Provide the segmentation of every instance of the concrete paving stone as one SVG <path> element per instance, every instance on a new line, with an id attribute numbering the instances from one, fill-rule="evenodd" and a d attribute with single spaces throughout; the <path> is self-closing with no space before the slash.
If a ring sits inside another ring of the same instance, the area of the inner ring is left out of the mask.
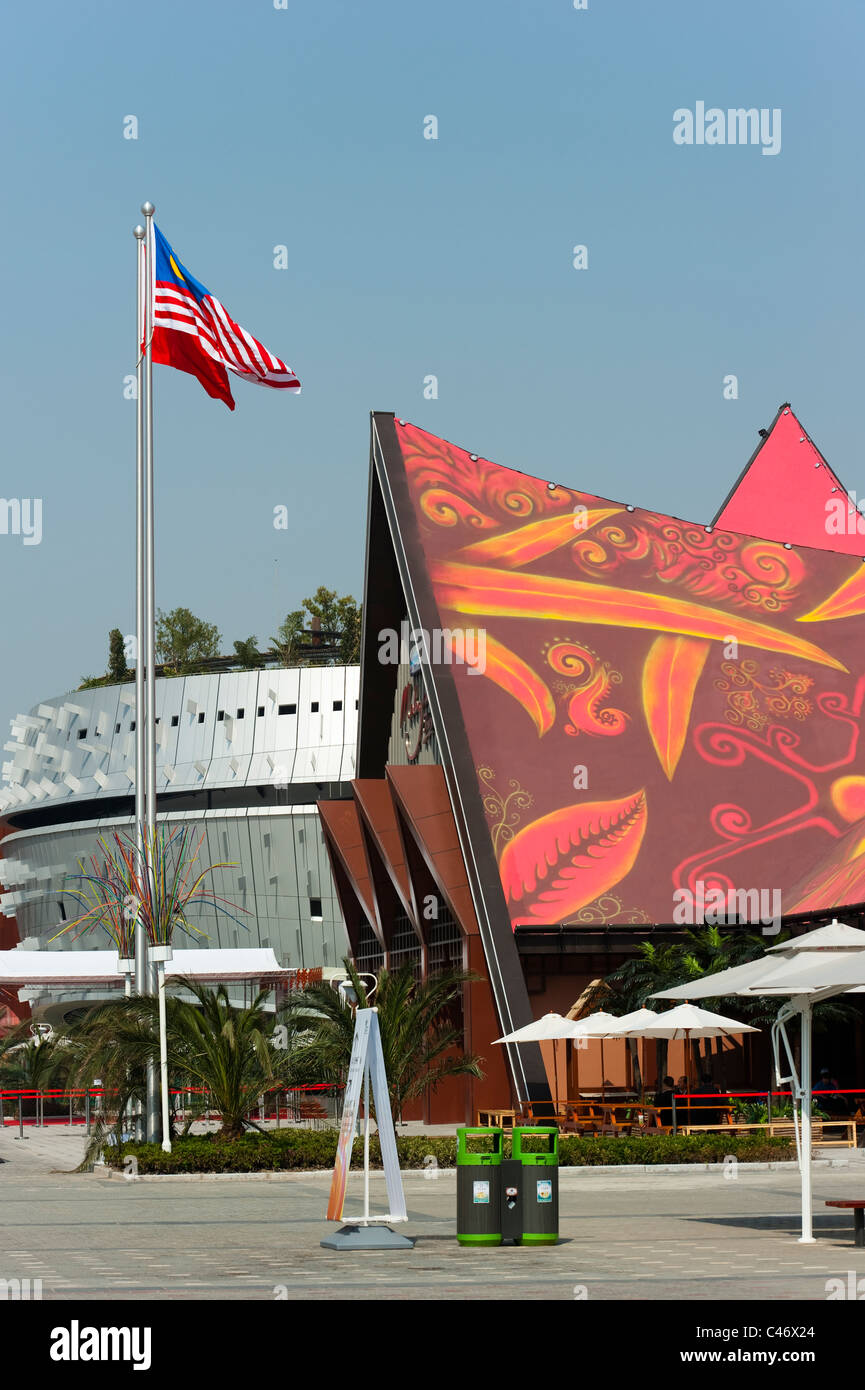
<path id="1" fill-rule="evenodd" d="M 0 1169 L 0 1277 L 43 1277 L 45 1299 L 270 1299 L 282 1284 L 292 1299 L 573 1299 L 575 1286 L 587 1285 L 589 1299 L 824 1299 L 827 1277 L 865 1276 L 865 1252 L 852 1246 L 852 1219 L 821 1209 L 824 1198 L 862 1193 L 863 1165 L 837 1164 L 815 1170 L 815 1222 L 818 1246 L 796 1249 L 798 1179 L 795 1169 L 741 1170 L 735 1181 L 724 1180 L 717 1171 L 562 1170 L 561 1177 L 561 1243 L 545 1250 L 505 1246 L 481 1252 L 460 1248 L 455 1241 L 455 1174 L 407 1187 L 408 1232 L 418 1243 L 403 1255 L 341 1254 L 321 1250 L 318 1242 L 330 1228 L 324 1218 L 331 1175 L 283 1175 L 280 1183 L 241 1181 L 130 1183 L 101 1175 L 58 1174 L 52 1134 Z M 359 1209 L 360 1179 L 351 1175 L 348 1211 Z M 373 1203 L 386 1201 L 381 1175 L 372 1176 Z M 0 1157 L 10 1148 L 9 1135 L 0 1135 Z M 29 1246 L 19 1246 L 24 1226 Z M 70 1140 L 81 1151 L 80 1134 Z"/>

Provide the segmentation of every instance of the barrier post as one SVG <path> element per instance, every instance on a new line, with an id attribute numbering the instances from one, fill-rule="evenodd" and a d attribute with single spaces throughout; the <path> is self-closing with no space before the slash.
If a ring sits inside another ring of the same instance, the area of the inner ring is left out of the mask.
<path id="1" fill-rule="evenodd" d="M 85 1131 L 87 1136 L 90 1136 L 91 1132 L 90 1101 L 90 1092 L 88 1087 L 85 1093 Z"/>
<path id="2" fill-rule="evenodd" d="M 675 1137 L 677 1133 L 676 1095 L 674 1091 L 671 1097 L 672 1105 L 672 1132 Z"/>
<path id="3" fill-rule="evenodd" d="M 19 1140 L 23 1140 L 30 1137 L 24 1135 L 23 1126 L 23 1103 L 21 1095 L 19 1093 L 18 1102 L 19 1135 L 15 1137 Z"/>

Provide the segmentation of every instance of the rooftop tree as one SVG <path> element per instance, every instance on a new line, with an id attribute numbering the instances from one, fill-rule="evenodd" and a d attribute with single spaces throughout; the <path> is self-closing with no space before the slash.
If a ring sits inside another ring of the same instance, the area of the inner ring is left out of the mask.
<path id="1" fill-rule="evenodd" d="M 220 655 L 220 634 L 217 627 L 195 616 L 188 608 L 179 607 L 167 613 L 158 609 L 156 625 L 156 652 L 158 660 L 176 674 L 192 674 L 202 662 L 216 658 Z"/>

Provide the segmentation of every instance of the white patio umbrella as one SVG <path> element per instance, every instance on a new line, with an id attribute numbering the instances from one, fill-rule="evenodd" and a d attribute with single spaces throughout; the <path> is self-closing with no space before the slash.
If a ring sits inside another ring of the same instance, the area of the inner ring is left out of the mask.
<path id="1" fill-rule="evenodd" d="M 605 1098 L 605 1084 L 603 1043 L 605 1038 L 614 1039 L 640 1035 L 640 1029 L 658 1019 L 661 1014 L 643 1007 L 621 1016 L 612 1016 L 601 1011 L 577 1022 L 592 1023 L 591 1031 L 584 1031 L 583 1036 L 597 1037 L 601 1042 L 602 1093 Z"/>
<path id="2" fill-rule="evenodd" d="M 577 1023 L 555 1012 L 550 1012 L 536 1020 L 509 1034 L 494 1040 L 494 1044 L 518 1044 L 524 1042 L 552 1041 L 554 1045 L 555 1107 L 558 1111 L 558 1070 L 556 1041 L 579 1036 Z"/>
<path id="3" fill-rule="evenodd" d="M 572 1022 L 578 1031 L 573 1036 L 599 1039 L 601 1045 L 602 1099 L 605 1099 L 605 1079 L 604 1040 L 623 1036 L 619 1030 L 620 1018 L 602 1010 Z"/>
<path id="4" fill-rule="evenodd" d="M 672 1040 L 684 1040 L 686 1044 L 686 1067 L 689 1091 L 691 1083 L 690 1073 L 691 1069 L 690 1042 L 695 1038 L 705 1038 L 736 1035 L 760 1030 L 731 1018 L 686 1003 L 654 1016 L 654 1020 L 631 1028 L 630 1035 L 638 1033 L 642 1036 Z"/>
<path id="5" fill-rule="evenodd" d="M 622 1036 L 639 1035 L 640 1031 L 644 1026 L 648 1026 L 657 1021 L 662 1016 L 659 1012 L 651 1010 L 645 1007 L 641 1007 L 617 1018 L 615 1021 L 617 1025 L 617 1031 L 615 1036 Z"/>
<path id="6" fill-rule="evenodd" d="M 865 932 L 833 919 L 831 923 L 790 941 L 774 944 L 761 958 L 655 994 L 653 998 L 695 998 L 728 995 L 747 996 L 781 994 L 791 996 L 780 1008 L 772 1031 L 776 1083 L 790 1082 L 799 1113 L 796 1133 L 801 1179 L 801 1243 L 813 1243 L 811 1168 L 812 1039 L 812 1007 L 815 1002 L 849 992 L 860 992 L 865 975 Z M 801 1077 L 797 1073 L 785 1026 L 798 1013 L 800 1017 Z M 782 1077 L 780 1052 L 782 1042 L 790 1072 Z"/>

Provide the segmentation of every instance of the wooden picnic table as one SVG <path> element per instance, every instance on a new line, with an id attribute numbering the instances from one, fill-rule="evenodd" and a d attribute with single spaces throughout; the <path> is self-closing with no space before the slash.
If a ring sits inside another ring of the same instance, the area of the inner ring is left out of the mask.
<path id="1" fill-rule="evenodd" d="M 493 1127 L 505 1129 L 512 1129 L 515 1123 L 517 1112 L 513 1109 L 481 1109 L 476 1112 L 476 1123 L 478 1127 Z"/>

